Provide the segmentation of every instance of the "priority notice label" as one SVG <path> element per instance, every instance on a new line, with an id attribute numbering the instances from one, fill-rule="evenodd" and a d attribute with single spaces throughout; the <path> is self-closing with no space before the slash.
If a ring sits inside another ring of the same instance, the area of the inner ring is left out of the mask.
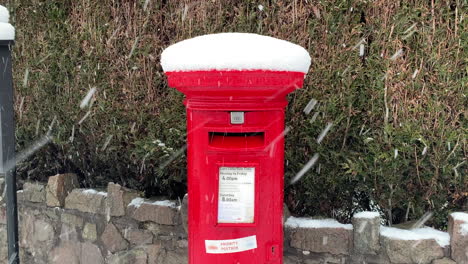
<path id="1" fill-rule="evenodd" d="M 211 254 L 220 254 L 240 252 L 250 250 L 257 248 L 257 244 L 256 235 L 237 239 L 225 240 L 205 240 L 206 253 Z"/>
<path id="2" fill-rule="evenodd" d="M 219 167 L 219 185 L 218 208 L 218 223 L 253 223 L 254 221 L 255 182 L 255 167 Z"/>

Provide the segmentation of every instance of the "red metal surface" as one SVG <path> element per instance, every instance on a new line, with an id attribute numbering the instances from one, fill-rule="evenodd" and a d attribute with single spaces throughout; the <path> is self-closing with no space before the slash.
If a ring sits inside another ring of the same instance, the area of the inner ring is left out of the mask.
<path id="1" fill-rule="evenodd" d="M 284 170 L 283 166 L 284 154 L 284 108 L 288 104 L 284 96 L 303 85 L 304 73 L 290 72 L 255 71 L 199 71 L 195 72 L 167 72 L 169 85 L 186 94 L 188 161 L 189 225 L 189 264 L 281 264 L 283 247 L 283 204 Z M 218 223 L 218 199 L 219 167 L 255 167 L 255 190 L 254 223 L 235 224 L 231 223 Z M 215 254 L 206 253 L 205 240 L 225 240 L 242 238 L 256 235 L 258 248 L 237 253 Z M 230 123 L 230 111 L 245 111 L 245 124 L 235 125 Z"/>
<path id="2" fill-rule="evenodd" d="M 213 71 L 170 72 L 166 73 L 169 86 L 176 88 L 190 98 L 199 96 L 204 98 L 211 97 L 223 97 L 232 100 L 238 98 L 249 99 L 259 99 L 260 96 L 265 100 L 271 100 L 285 96 L 296 89 L 302 87 L 304 78 L 304 73 L 300 72 L 272 71 L 257 70 L 247 71 Z"/>

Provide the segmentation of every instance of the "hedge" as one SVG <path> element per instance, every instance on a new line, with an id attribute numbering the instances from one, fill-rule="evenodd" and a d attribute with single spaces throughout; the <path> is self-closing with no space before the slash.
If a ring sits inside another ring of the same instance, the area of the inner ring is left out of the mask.
<path id="1" fill-rule="evenodd" d="M 467 71 L 467 47 L 466 8 L 463 1 L 377 1 L 245 0 L 161 0 L 157 1 L 105 0 L 8 0 L 3 3 L 10 9 L 17 34 L 14 56 L 18 150 L 23 149 L 46 133 L 52 125 L 54 140 L 17 167 L 21 179 L 45 181 L 48 176 L 63 172 L 78 173 L 84 187 L 105 186 L 109 180 L 144 191 L 147 196 L 160 195 L 179 197 L 186 192 L 185 119 L 182 94 L 168 87 L 160 65 L 160 54 L 165 47 L 181 40 L 204 34 L 220 32 L 249 32 L 272 36 L 296 43 L 308 49 L 312 58 L 312 64 L 303 88 L 290 96 L 287 117 L 285 176 L 288 183 L 317 152 L 319 160 L 296 184 L 286 185 L 285 200 L 294 215 L 331 216 L 347 222 L 352 213 L 365 209 L 380 210 L 387 221 L 394 224 L 418 219 L 429 210 L 435 214 L 429 223 L 443 229 L 447 213 L 456 210 L 468 210 L 466 92 Z M 90 105 L 82 110 L 78 105 L 92 87 L 98 89 Z M 333 126 L 319 145 L 317 138 L 329 122 Z M 313 98 L 319 104 L 307 115 L 303 110 Z"/>

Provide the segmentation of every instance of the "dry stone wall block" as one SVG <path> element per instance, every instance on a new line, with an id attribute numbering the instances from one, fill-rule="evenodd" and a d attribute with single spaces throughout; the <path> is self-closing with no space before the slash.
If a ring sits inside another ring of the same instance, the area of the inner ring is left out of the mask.
<path id="1" fill-rule="evenodd" d="M 449 215 L 449 219 L 448 230 L 450 236 L 451 252 L 451 258 L 458 263 L 468 263 L 468 213 L 456 212 L 458 213 L 453 213 Z"/>
<path id="2" fill-rule="evenodd" d="M 145 250 L 141 248 L 136 248 L 125 252 L 120 252 L 110 256 L 107 261 L 107 264 L 141 264 L 154 263 L 158 263 L 156 262 L 148 262 L 148 256 Z"/>
<path id="3" fill-rule="evenodd" d="M 26 213 L 19 212 L 19 241 L 20 247 L 27 248 L 29 248 L 31 243 L 30 244 L 31 238 L 31 232 L 34 228 L 34 216 Z"/>
<path id="4" fill-rule="evenodd" d="M 175 264 L 188 263 L 188 255 L 187 251 L 171 251 L 167 250 L 162 253 L 158 259 L 159 262 L 155 262 L 158 263 L 171 264 Z"/>
<path id="5" fill-rule="evenodd" d="M 29 255 L 33 256 L 35 263 L 46 263 L 46 260 L 57 239 L 54 225 L 45 218 L 39 218 L 42 216 L 34 216 L 35 211 L 32 210 L 31 212 L 22 213 L 20 214 L 19 241 L 20 247 L 23 247 L 23 250 L 28 251 L 26 255 L 24 255 L 25 258 L 29 258 Z"/>
<path id="6" fill-rule="evenodd" d="M 54 242 L 55 236 L 55 230 L 52 224 L 42 219 L 38 219 L 32 215 L 26 214 L 21 217 L 20 230 L 20 242 L 21 246 L 28 248 L 41 248 L 46 249 L 52 246 Z"/>
<path id="7" fill-rule="evenodd" d="M 127 229 L 129 230 L 124 230 L 124 237 L 133 245 L 138 245 L 151 244 L 153 241 L 153 233 L 147 230 Z"/>
<path id="8" fill-rule="evenodd" d="M 183 198 L 180 211 L 181 217 L 181 221 L 184 229 L 187 234 L 188 234 L 188 194 L 185 194 Z"/>
<path id="9" fill-rule="evenodd" d="M 4 195 L 0 195 L 0 224 L 6 224 L 6 210 L 5 197 L 2 196 Z M 6 194 L 5 185 L 5 180 L 4 178 L 0 178 L 0 194 Z"/>
<path id="10" fill-rule="evenodd" d="M 101 252 L 100 248 L 96 245 L 89 242 L 87 242 L 81 244 L 81 250 L 80 259 L 82 264 L 102 264 L 104 263 L 104 259 Z"/>
<path id="11" fill-rule="evenodd" d="M 127 205 L 135 198 L 139 197 L 139 193 L 133 190 L 128 189 L 119 185 L 120 184 L 109 183 L 107 188 L 108 196 L 107 201 L 111 216 L 125 216 L 126 212 Z"/>
<path id="12" fill-rule="evenodd" d="M 375 212 L 361 212 L 353 216 L 352 222 L 353 226 L 354 246 L 354 250 L 356 253 L 367 254 L 375 254 L 379 251 L 380 247 L 380 217 L 379 213 Z"/>
<path id="13" fill-rule="evenodd" d="M 24 190 L 18 190 L 17 193 L 17 201 L 22 202 L 20 201 L 25 201 L 24 194 Z"/>
<path id="14" fill-rule="evenodd" d="M 82 243 L 75 241 L 66 241 L 62 242 L 50 252 L 48 259 L 48 263 L 53 264 L 105 264 L 100 248 L 96 245 L 88 242 Z"/>
<path id="15" fill-rule="evenodd" d="M 6 224 L 6 205 L 2 203 L 0 205 L 0 224 Z"/>
<path id="16" fill-rule="evenodd" d="M 7 248 L 7 230 L 5 225 L 0 225 L 0 262 L 2 263 L 6 263 L 7 261 L 7 253 L 8 255 Z"/>
<path id="17" fill-rule="evenodd" d="M 286 203 L 283 203 L 283 226 L 287 220 L 291 215 L 290 211 Z"/>
<path id="18" fill-rule="evenodd" d="M 349 263 L 356 264 L 391 264 L 390 260 L 388 258 L 385 254 L 380 251 L 379 254 L 360 254 L 356 253 L 352 255 Z"/>
<path id="19" fill-rule="evenodd" d="M 161 262 L 157 262 L 161 251 L 161 245 L 155 244 L 150 244 L 152 245 L 147 245 L 143 246 L 144 249 L 148 256 L 148 264 L 151 263 L 159 263 Z"/>
<path id="20" fill-rule="evenodd" d="M 143 222 L 149 221 L 165 225 L 177 225 L 181 222 L 180 219 L 179 209 L 176 207 L 174 202 L 166 201 L 160 201 L 152 202 L 146 201 L 141 198 L 135 198 L 128 206 L 129 213 L 131 217 L 138 221 Z"/>
<path id="21" fill-rule="evenodd" d="M 383 249 L 392 263 L 409 263 L 430 264 L 434 260 L 439 259 L 444 257 L 444 248 L 439 245 L 434 239 L 410 240 L 405 240 L 381 236 L 381 241 Z"/>
<path id="22" fill-rule="evenodd" d="M 144 229 L 150 231 L 155 235 L 156 239 L 160 239 L 160 237 L 171 236 L 186 237 L 186 233 L 183 233 L 183 229 L 179 226 L 173 226 L 158 224 L 151 222 L 145 222 L 143 225 Z"/>
<path id="23" fill-rule="evenodd" d="M 447 258 L 442 258 L 444 259 L 438 259 L 433 261 L 432 264 L 457 264 L 456 262 L 451 259 Z"/>
<path id="24" fill-rule="evenodd" d="M 96 224 L 88 223 L 86 223 L 83 229 L 82 236 L 85 239 L 91 241 L 95 241 L 97 238 L 97 229 Z"/>
<path id="25" fill-rule="evenodd" d="M 51 220 L 56 221 L 60 221 L 61 213 L 62 215 L 63 209 L 61 208 L 55 207 L 53 208 L 43 208 L 42 210 L 42 214 Z"/>
<path id="26" fill-rule="evenodd" d="M 290 243 L 291 247 L 298 249 L 304 250 L 308 250 L 313 252 L 349 255 L 352 242 L 353 231 L 348 229 L 340 228 L 298 228 L 291 232 Z"/>
<path id="27" fill-rule="evenodd" d="M 82 228 L 84 223 L 84 219 L 80 216 L 75 215 L 70 213 L 63 213 L 61 217 L 62 222 L 70 225 L 71 226 L 75 226 L 79 228 Z"/>
<path id="28" fill-rule="evenodd" d="M 103 192 L 99 192 L 91 189 L 75 189 L 65 198 L 65 208 L 70 209 L 75 209 L 82 212 L 98 214 L 106 214 L 105 203 L 107 193 Z"/>
<path id="29" fill-rule="evenodd" d="M 176 242 L 177 246 L 177 247 L 182 248 L 188 248 L 188 240 L 184 239 L 180 240 L 179 240 Z"/>
<path id="30" fill-rule="evenodd" d="M 46 204 L 51 207 L 63 207 L 65 204 L 65 199 L 70 192 L 74 189 L 79 187 L 78 177 L 74 174 L 69 173 L 67 174 L 59 174 L 55 176 L 49 177 L 48 182 L 46 189 Z"/>
<path id="31" fill-rule="evenodd" d="M 81 250 L 79 243 L 75 242 L 74 242 L 69 241 L 62 243 L 57 247 L 52 250 L 49 255 L 49 263 L 52 264 L 65 264 L 63 263 L 72 264 L 80 264 L 79 255 L 79 254 Z"/>
<path id="32" fill-rule="evenodd" d="M 123 250 L 127 249 L 129 245 L 117 228 L 116 228 L 114 224 L 110 223 L 108 223 L 101 237 L 101 239 L 105 246 L 107 250 L 113 253 Z"/>
<path id="33" fill-rule="evenodd" d="M 60 238 L 60 241 L 78 241 L 78 234 L 75 226 L 71 226 L 67 224 L 62 224 L 61 230 L 59 238 Z"/>
<path id="34" fill-rule="evenodd" d="M 5 178 L 1 177 L 0 180 L 0 193 L 4 193 L 5 190 L 4 190 L 6 182 L 5 184 Z M 3 198 L 4 197 L 0 198 L 3 199 Z"/>
<path id="35" fill-rule="evenodd" d="M 41 203 L 45 202 L 45 185 L 43 184 L 26 182 L 23 186 L 23 191 L 22 196 L 25 201 L 28 201 L 36 203 Z"/>
<path id="36" fill-rule="evenodd" d="M 330 264 L 343 264 L 347 263 L 346 260 L 346 258 L 342 257 L 324 256 L 321 258 L 317 258 L 305 259 L 303 263 L 306 264 L 321 264 L 325 263 Z"/>
<path id="37" fill-rule="evenodd" d="M 302 263 L 301 259 L 297 256 L 296 255 L 292 255 L 286 254 L 283 258 L 284 264 L 295 264 Z"/>
<path id="38" fill-rule="evenodd" d="M 55 230 L 54 232 L 54 227 L 49 223 L 41 219 L 39 219 L 34 222 L 34 231 L 32 235 L 32 240 L 41 243 L 50 243 L 54 240 Z M 31 232 L 31 229 L 27 231 Z"/>

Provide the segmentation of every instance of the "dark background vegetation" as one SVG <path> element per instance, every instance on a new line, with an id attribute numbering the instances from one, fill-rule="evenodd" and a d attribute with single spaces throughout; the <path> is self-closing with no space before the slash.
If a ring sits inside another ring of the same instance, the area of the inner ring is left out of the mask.
<path id="1" fill-rule="evenodd" d="M 291 129 L 286 138 L 285 178 L 290 180 L 316 152 L 320 154 L 319 162 L 297 184 L 286 187 L 285 200 L 293 214 L 304 216 L 332 216 L 346 222 L 355 210 L 371 209 L 379 210 L 395 223 L 417 219 L 429 210 L 436 213 L 429 223 L 443 229 L 448 212 L 467 209 L 468 184 L 467 177 L 467 124 L 466 119 L 467 43 L 466 0 L 441 1 L 432 0 L 392 1 L 384 0 L 366 1 L 268 0 L 260 1 L 236 0 L 150 0 L 145 10 L 145 1 L 103 0 L 2 0 L 11 12 L 11 23 L 16 26 L 16 44 L 14 48 L 14 72 L 16 95 L 17 133 L 18 149 L 23 149 L 46 133 L 55 117 L 54 141 L 18 166 L 20 179 L 44 181 L 50 176 L 62 172 L 76 172 L 82 180 L 82 186 L 99 188 L 111 181 L 144 191 L 147 196 L 158 195 L 181 197 L 186 191 L 186 157 L 182 154 L 164 168 L 159 168 L 185 144 L 185 115 L 182 103 L 183 95 L 167 86 L 160 64 L 160 53 L 170 44 L 198 35 L 220 32 L 252 32 L 289 40 L 308 49 L 313 60 L 304 88 L 291 95 L 287 113 L 287 124 Z M 77 106 L 92 86 L 98 90 L 90 106 L 82 110 Z M 316 144 L 316 138 L 329 121 L 335 124 L 321 144 Z M 320 103 L 309 116 L 303 113 L 303 109 L 313 97 Z M 365 45 L 364 57 L 359 56 L 359 42 Z M 89 110 L 89 116 L 83 123 L 78 123 Z M 401 49 L 401 56 L 391 59 Z M 316 121 L 309 121 L 317 111 Z"/>

